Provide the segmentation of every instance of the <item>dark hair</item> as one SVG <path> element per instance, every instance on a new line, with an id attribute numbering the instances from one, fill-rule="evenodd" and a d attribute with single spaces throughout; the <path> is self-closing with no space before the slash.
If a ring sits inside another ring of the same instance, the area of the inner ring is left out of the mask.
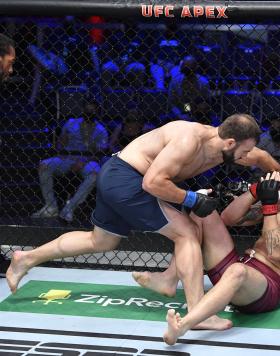
<path id="1" fill-rule="evenodd" d="M 0 56 L 2 57 L 8 54 L 10 54 L 11 50 L 11 48 L 14 48 L 15 46 L 15 44 L 13 40 L 5 35 L 0 33 Z"/>
<path id="2" fill-rule="evenodd" d="M 254 118 L 250 115 L 246 114 L 235 114 L 226 118 L 222 124 L 218 128 L 218 132 L 219 136 L 223 139 L 232 138 L 237 142 L 243 141 L 247 139 L 254 139 L 258 143 L 260 138 L 261 130 L 258 125 Z"/>

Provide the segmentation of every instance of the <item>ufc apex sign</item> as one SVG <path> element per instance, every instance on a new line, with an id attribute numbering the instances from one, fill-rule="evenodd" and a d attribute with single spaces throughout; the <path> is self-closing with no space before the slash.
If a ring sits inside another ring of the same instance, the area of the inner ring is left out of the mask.
<path id="1" fill-rule="evenodd" d="M 212 19 L 210 18 L 217 19 L 227 19 L 228 17 L 226 13 L 227 7 L 223 6 L 205 5 L 206 6 L 198 5 L 194 5 L 192 6 L 186 5 L 179 9 L 173 5 L 153 5 L 141 5 L 142 17 L 168 18 L 172 18 L 176 17 L 183 18 L 203 18 Z"/>

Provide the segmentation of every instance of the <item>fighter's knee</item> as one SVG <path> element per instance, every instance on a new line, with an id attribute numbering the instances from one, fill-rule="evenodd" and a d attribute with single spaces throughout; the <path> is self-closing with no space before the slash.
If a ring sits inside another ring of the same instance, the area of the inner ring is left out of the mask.
<path id="1" fill-rule="evenodd" d="M 203 218 L 203 221 L 208 222 L 214 221 L 218 219 L 219 220 L 221 220 L 220 216 L 217 211 L 218 210 L 214 210 L 212 213 L 207 216 Z"/>
<path id="2" fill-rule="evenodd" d="M 187 238 L 189 239 L 193 238 L 197 239 L 199 236 L 199 226 L 194 221 L 190 219 L 188 222 L 177 226 L 178 228 L 175 235 L 175 239 Z"/>
<path id="3" fill-rule="evenodd" d="M 199 234 L 199 230 L 200 232 L 198 224 L 194 221 L 191 221 L 190 225 L 188 227 L 195 236 L 198 236 Z"/>
<path id="4" fill-rule="evenodd" d="M 121 239 L 122 238 L 115 235 L 109 234 L 111 233 L 100 232 L 100 230 L 95 228 L 93 232 L 90 233 L 90 238 L 92 242 L 94 250 L 97 252 L 113 251 L 119 244 Z"/>
<path id="5" fill-rule="evenodd" d="M 244 264 L 240 263 L 235 263 L 230 266 L 227 269 L 224 274 L 224 277 L 229 277 L 239 283 L 240 283 L 244 282 L 247 277 L 247 272 L 248 274 L 247 268 Z"/>
<path id="6" fill-rule="evenodd" d="M 192 233 L 198 234 L 199 232 L 199 221 L 195 221 L 194 219 L 190 219 L 187 224 L 187 229 L 190 229 L 194 232 Z"/>

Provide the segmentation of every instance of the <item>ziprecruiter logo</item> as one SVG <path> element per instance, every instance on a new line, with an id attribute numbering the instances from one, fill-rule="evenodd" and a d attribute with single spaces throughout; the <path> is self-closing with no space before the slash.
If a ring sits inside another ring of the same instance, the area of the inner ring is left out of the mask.
<path id="1" fill-rule="evenodd" d="M 5 310 L 29 313 L 37 313 L 80 316 L 142 320 L 165 321 L 166 313 L 168 309 L 173 308 L 185 315 L 187 308 L 183 292 L 179 290 L 176 298 L 169 298 L 143 288 L 134 286 L 112 285 L 79 283 L 38 281 L 29 281 L 18 290 L 16 294 L 10 296 L 0 304 L 0 310 Z"/>
<path id="2" fill-rule="evenodd" d="M 14 312 L 35 313 L 90 317 L 155 321 L 160 321 L 165 322 L 166 314 L 168 309 L 174 309 L 182 315 L 187 314 L 187 307 L 183 290 L 178 290 L 175 298 L 170 298 L 137 286 L 96 284 L 64 282 L 40 281 L 30 281 L 19 289 L 15 295 L 11 295 L 0 303 L 0 310 Z M 229 306 L 227 306 L 224 311 L 219 313 L 219 316 L 233 320 L 235 326 L 249 327 L 272 328 L 280 329 L 279 318 L 280 320 L 280 309 L 270 313 L 266 313 L 265 318 L 260 319 L 258 315 L 255 316 L 238 313 Z"/>
<path id="3" fill-rule="evenodd" d="M 124 306 L 136 306 L 141 308 L 145 307 L 150 308 L 159 308 L 164 307 L 168 309 L 172 308 L 175 309 L 187 309 L 187 305 L 184 301 L 183 303 L 174 301 L 165 303 L 164 301 L 154 300 L 150 300 L 146 298 L 132 297 L 127 299 L 115 298 L 108 296 L 92 294 L 85 294 L 81 293 L 79 298 L 69 300 L 72 302 L 78 303 L 95 304 L 102 307 L 115 306 L 123 305 Z M 41 302 L 45 305 L 52 303 L 62 304 L 67 300 L 71 298 L 71 290 L 61 290 L 51 289 L 46 292 L 40 293 L 36 299 L 32 301 L 32 303 Z"/>
<path id="4" fill-rule="evenodd" d="M 48 305 L 50 303 L 55 303 L 62 304 L 63 302 L 63 300 L 68 299 L 71 297 L 71 290 L 62 290 L 50 289 L 50 290 L 44 293 L 41 293 L 38 297 L 39 299 L 31 301 L 33 302 L 31 303 L 42 302 L 43 302 L 44 305 Z"/>

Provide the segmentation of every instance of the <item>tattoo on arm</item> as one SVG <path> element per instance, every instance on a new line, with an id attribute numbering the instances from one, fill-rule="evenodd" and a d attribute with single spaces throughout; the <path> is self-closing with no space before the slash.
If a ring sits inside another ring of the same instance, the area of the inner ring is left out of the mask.
<path id="1" fill-rule="evenodd" d="M 237 225 L 241 225 L 247 221 L 260 221 L 262 218 L 263 217 L 261 209 L 258 207 L 253 207 L 238 221 Z"/>
<path id="2" fill-rule="evenodd" d="M 266 243 L 266 246 L 268 254 L 272 255 L 273 253 L 274 248 L 280 246 L 280 227 L 278 227 L 272 230 L 263 231 L 263 235 L 265 239 Z"/>

